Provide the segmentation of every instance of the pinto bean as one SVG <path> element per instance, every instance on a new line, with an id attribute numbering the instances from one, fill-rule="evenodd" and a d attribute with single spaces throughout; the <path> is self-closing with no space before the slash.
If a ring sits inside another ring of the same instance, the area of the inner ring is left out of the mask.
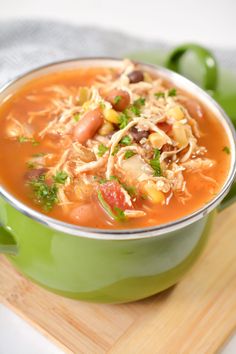
<path id="1" fill-rule="evenodd" d="M 81 204 L 74 207 L 70 210 L 69 215 L 70 220 L 74 223 L 78 223 L 82 225 L 88 225 L 92 223 L 94 223 L 94 214 L 95 212 L 94 207 L 91 203 L 87 203 L 85 204 Z"/>
<path id="2" fill-rule="evenodd" d="M 38 179 L 41 175 L 45 174 L 48 170 L 47 168 L 36 168 L 38 169 L 34 168 L 36 169 L 31 169 L 25 173 L 25 176 L 24 176 L 26 180 L 31 180 Z"/>
<path id="3" fill-rule="evenodd" d="M 110 102 L 113 108 L 118 111 L 123 111 L 129 106 L 130 102 L 130 97 L 129 93 L 123 90 L 119 89 L 112 89 L 108 94 L 106 98 L 107 101 Z"/>
<path id="4" fill-rule="evenodd" d="M 98 108 L 93 110 L 86 113 L 79 121 L 76 125 L 74 129 L 73 134 L 75 138 L 79 143 L 83 144 L 89 139 L 93 137 L 97 131 L 103 124 L 104 120 L 103 115 L 100 109 Z"/>
<path id="5" fill-rule="evenodd" d="M 142 71 L 138 70 L 135 70 L 131 72 L 128 75 L 128 76 L 130 83 L 137 83 L 141 81 L 144 81 L 144 75 Z"/>

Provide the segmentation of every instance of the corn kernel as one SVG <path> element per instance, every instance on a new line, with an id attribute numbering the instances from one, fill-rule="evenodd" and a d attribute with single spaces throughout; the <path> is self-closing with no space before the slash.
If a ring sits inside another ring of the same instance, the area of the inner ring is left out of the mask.
<path id="1" fill-rule="evenodd" d="M 84 102 L 82 106 L 85 111 L 88 111 L 90 107 L 91 103 L 90 101 L 86 101 L 85 104 Z"/>
<path id="2" fill-rule="evenodd" d="M 79 89 L 78 102 L 81 105 L 85 103 L 85 102 L 89 100 L 90 96 L 90 90 L 86 87 L 82 87 Z"/>
<path id="3" fill-rule="evenodd" d="M 180 120 L 184 118 L 184 116 L 185 116 L 183 111 L 181 107 L 177 105 L 174 107 L 169 109 L 167 113 L 168 116 L 175 119 L 176 120 Z"/>
<path id="4" fill-rule="evenodd" d="M 114 129 L 113 125 L 111 125 L 113 124 L 109 122 L 105 122 L 99 130 L 98 133 L 103 136 L 105 136 L 111 133 Z"/>
<path id="5" fill-rule="evenodd" d="M 157 188 L 156 184 L 152 181 L 147 181 L 144 185 L 143 189 L 146 194 L 148 198 L 152 203 L 157 204 L 164 202 L 165 198 L 164 193 L 157 189 Z"/>
<path id="6" fill-rule="evenodd" d="M 153 81 L 149 73 L 148 72 L 144 72 L 143 76 L 144 74 L 144 81 L 149 83 L 153 83 L 151 82 Z"/>
<path id="7" fill-rule="evenodd" d="M 113 109 L 108 109 L 104 111 L 104 118 L 108 121 L 112 123 L 117 124 L 119 123 L 119 114 Z"/>
<path id="8" fill-rule="evenodd" d="M 186 132 L 185 127 L 184 125 L 178 122 L 174 122 L 172 130 L 174 139 L 175 139 L 180 147 L 183 147 L 188 145 L 188 141 Z"/>
<path id="9" fill-rule="evenodd" d="M 166 143 L 165 139 L 161 134 L 157 133 L 151 133 L 148 138 L 153 148 L 157 148 L 159 149 Z"/>

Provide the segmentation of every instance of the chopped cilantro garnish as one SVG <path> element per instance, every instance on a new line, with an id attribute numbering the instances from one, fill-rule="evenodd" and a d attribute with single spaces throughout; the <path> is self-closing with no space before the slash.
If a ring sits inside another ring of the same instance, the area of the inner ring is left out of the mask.
<path id="1" fill-rule="evenodd" d="M 99 184 L 103 184 L 107 182 L 107 179 L 103 178 L 102 178 L 100 179 L 99 180 Z"/>
<path id="2" fill-rule="evenodd" d="M 171 88 L 170 90 L 169 88 L 168 95 L 170 97 L 176 96 L 177 93 L 176 88 Z"/>
<path id="3" fill-rule="evenodd" d="M 104 102 L 100 102 L 99 105 L 102 110 L 103 108 L 104 110 L 105 106 Z"/>
<path id="4" fill-rule="evenodd" d="M 33 146 L 37 146 L 41 143 L 38 141 L 37 141 L 33 138 L 31 140 Z"/>
<path id="5" fill-rule="evenodd" d="M 131 113 L 132 112 L 133 112 L 135 116 L 140 116 L 141 112 L 140 110 L 141 106 L 145 105 L 145 98 L 141 97 L 140 98 L 134 101 L 133 103 L 134 104 L 130 106 Z"/>
<path id="6" fill-rule="evenodd" d="M 29 138 L 24 136 L 20 136 L 19 135 L 18 140 L 20 143 L 24 143 L 29 141 Z"/>
<path id="7" fill-rule="evenodd" d="M 111 177 L 110 175 L 110 180 L 115 180 L 119 182 L 119 180 L 117 176 L 113 175 Z"/>
<path id="8" fill-rule="evenodd" d="M 108 147 L 107 148 L 104 144 L 100 144 L 98 147 L 98 156 L 101 157 L 105 154 L 105 152 L 109 150 Z"/>
<path id="9" fill-rule="evenodd" d="M 27 163 L 27 167 L 30 169 L 32 169 L 36 167 L 36 164 L 32 161 L 28 161 Z"/>
<path id="10" fill-rule="evenodd" d="M 112 153 L 112 156 L 116 155 L 120 148 L 118 144 L 117 147 L 116 145 Z"/>
<path id="11" fill-rule="evenodd" d="M 122 186 L 128 193 L 131 197 L 133 197 L 137 195 L 137 191 L 135 187 L 126 185 L 127 184 L 122 184 Z"/>
<path id="12" fill-rule="evenodd" d="M 36 153 L 31 156 L 38 158 L 36 157 L 42 157 L 46 155 L 46 153 L 42 153 L 44 152 L 40 153 Z"/>
<path id="13" fill-rule="evenodd" d="M 230 148 L 227 146 L 226 146 L 221 150 L 224 152 L 229 155 L 230 153 Z"/>
<path id="14" fill-rule="evenodd" d="M 140 98 L 134 101 L 134 105 L 137 106 L 141 106 L 145 105 L 145 98 L 144 97 L 140 97 Z"/>
<path id="15" fill-rule="evenodd" d="M 119 127 L 120 129 L 124 129 L 127 125 L 129 121 L 129 117 L 128 117 L 127 113 L 123 112 L 124 113 L 120 113 L 119 118 Z"/>
<path id="16" fill-rule="evenodd" d="M 114 180 L 120 183 L 120 182 L 117 176 L 113 175 L 111 176 L 110 177 L 108 181 L 106 178 L 103 178 L 99 179 L 99 183 L 102 184 L 103 184 L 109 181 L 110 180 Z"/>
<path id="17" fill-rule="evenodd" d="M 118 95 L 114 97 L 114 104 L 118 104 L 122 98 L 122 97 Z"/>
<path id="18" fill-rule="evenodd" d="M 124 211 L 116 206 L 114 206 L 114 210 L 116 214 L 116 216 L 115 214 L 117 220 L 121 221 L 125 220 L 125 215 Z"/>
<path id="19" fill-rule="evenodd" d="M 165 96 L 164 92 L 158 92 L 154 93 L 154 95 L 157 99 L 162 98 L 166 97 Z"/>
<path id="20" fill-rule="evenodd" d="M 32 188 L 35 197 L 35 201 L 42 206 L 45 211 L 50 211 L 53 207 L 58 201 L 57 192 L 58 194 L 58 188 L 56 184 L 54 183 L 51 185 L 46 184 L 45 175 L 41 175 L 36 179 L 30 181 L 29 184 Z"/>
<path id="21" fill-rule="evenodd" d="M 130 109 L 134 114 L 136 116 L 140 116 L 140 112 L 141 114 L 140 109 L 140 108 L 134 105 L 133 104 L 130 108 Z"/>
<path id="22" fill-rule="evenodd" d="M 78 122 L 80 118 L 80 114 L 78 113 L 76 113 L 73 117 L 76 122 Z"/>
<path id="23" fill-rule="evenodd" d="M 58 171 L 55 176 L 53 176 L 54 181 L 57 183 L 61 184 L 65 184 L 66 180 L 68 176 L 68 174 L 64 171 Z"/>
<path id="24" fill-rule="evenodd" d="M 124 155 L 124 158 L 127 159 L 133 156 L 134 155 L 136 154 L 131 150 L 127 150 Z"/>
<path id="25" fill-rule="evenodd" d="M 158 149 L 154 149 L 154 155 L 153 159 L 150 160 L 150 166 L 153 168 L 154 172 L 154 176 L 162 176 L 162 173 L 160 163 L 160 151 Z"/>
<path id="26" fill-rule="evenodd" d="M 127 134 L 126 136 L 125 136 L 121 139 L 120 144 L 125 145 L 127 146 L 131 144 L 132 140 Z"/>
<path id="27" fill-rule="evenodd" d="M 40 143 L 33 138 L 31 138 L 24 136 L 19 136 L 18 139 L 19 143 L 24 143 L 28 142 L 32 143 L 33 146 L 36 146 L 40 144 Z"/>

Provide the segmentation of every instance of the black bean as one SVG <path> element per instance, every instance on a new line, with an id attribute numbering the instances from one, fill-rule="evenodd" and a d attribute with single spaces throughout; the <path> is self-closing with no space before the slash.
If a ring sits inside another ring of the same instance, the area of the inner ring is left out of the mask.
<path id="1" fill-rule="evenodd" d="M 132 127 L 130 130 L 130 132 L 135 142 L 139 142 L 142 138 L 147 138 L 149 134 L 149 132 L 147 131 L 143 131 L 145 130 L 139 131 L 136 127 Z"/>
<path id="2" fill-rule="evenodd" d="M 137 83 L 141 81 L 144 81 L 144 76 L 142 71 L 138 70 L 135 70 L 131 72 L 128 75 L 128 76 L 130 83 Z"/>

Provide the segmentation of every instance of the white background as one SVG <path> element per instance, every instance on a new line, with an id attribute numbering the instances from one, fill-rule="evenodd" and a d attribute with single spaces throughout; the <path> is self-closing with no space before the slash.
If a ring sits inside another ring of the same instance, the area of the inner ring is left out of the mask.
<path id="1" fill-rule="evenodd" d="M 187 41 L 195 41 L 207 45 L 223 48 L 236 48 L 236 0 L 146 0 L 142 1 L 138 0 L 79 0 L 0 0 L 0 21 L 10 18 L 39 18 L 59 20 L 79 25 L 98 25 L 106 28 L 119 30 L 145 38 L 167 41 L 171 43 L 179 43 Z M 4 306 L 0 304 L 0 354 L 62 354 L 61 350 L 55 346 L 29 325 Z M 234 337 L 223 351 L 224 354 L 236 354 L 236 337 Z"/>
<path id="2" fill-rule="evenodd" d="M 0 0 L 0 20 L 11 17 L 27 17 L 31 19 L 39 17 L 58 19 L 71 22 L 79 25 L 86 24 L 100 25 L 106 28 L 117 29 L 146 38 L 155 39 L 160 39 L 172 42 L 180 42 L 192 40 L 205 44 L 226 47 L 236 47 L 236 27 L 235 23 L 236 5 L 236 0 L 109 0 L 39 0 L 35 1 L 31 0 Z"/>

